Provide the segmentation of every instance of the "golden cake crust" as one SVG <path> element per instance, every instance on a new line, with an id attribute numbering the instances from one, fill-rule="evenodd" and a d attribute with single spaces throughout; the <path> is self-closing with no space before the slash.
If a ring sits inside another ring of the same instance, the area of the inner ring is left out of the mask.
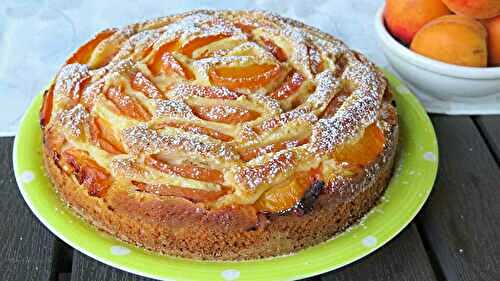
<path id="1" fill-rule="evenodd" d="M 231 11 L 195 11 L 126 27 L 103 31 L 70 58 L 46 93 L 41 115 L 44 142 L 43 149 L 46 170 L 62 199 L 81 216 L 97 227 L 121 239 L 164 254 L 193 258 L 230 260 L 260 258 L 291 253 L 326 240 L 361 218 L 378 201 L 390 178 L 398 140 L 397 117 L 385 79 L 372 63 L 331 36 L 292 20 L 261 12 Z M 171 26 L 187 18 L 200 26 Z M 259 69 L 264 72 L 248 78 L 247 73 Z M 182 39 L 170 42 L 169 31 Z M 248 68 L 230 79 L 223 75 L 235 75 L 242 66 Z"/>
<path id="2" fill-rule="evenodd" d="M 160 200 L 156 197 L 138 200 L 123 192 L 109 195 L 106 201 L 88 195 L 87 189 L 65 176 L 44 150 L 45 167 L 59 194 L 67 204 L 88 222 L 120 239 L 164 254 L 199 259 L 237 260 L 246 259 L 254 259 L 289 254 L 327 240 L 357 221 L 363 216 L 376 204 L 383 193 L 391 177 L 394 158 L 396 153 L 398 129 L 395 125 L 390 132 L 391 144 L 377 160 L 358 178 L 342 179 L 323 192 L 318 198 L 310 212 L 300 217 L 292 213 L 286 215 L 260 216 L 246 209 L 226 209 L 214 211 L 201 210 L 194 204 L 183 199 L 171 197 Z"/>

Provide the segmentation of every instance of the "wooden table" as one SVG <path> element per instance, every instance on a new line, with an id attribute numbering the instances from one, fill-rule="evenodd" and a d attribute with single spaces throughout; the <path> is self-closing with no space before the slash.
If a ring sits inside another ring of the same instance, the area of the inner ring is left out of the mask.
<path id="1" fill-rule="evenodd" d="M 306 280 L 493 280 L 500 281 L 500 116 L 477 117 L 432 115 L 432 120 L 439 140 L 440 156 L 439 172 L 432 194 L 423 209 L 412 223 L 389 243 L 374 253 L 346 267 Z M 14 179 L 11 157 L 13 138 L 0 138 L 0 159 L 1 163 L 0 182 L 0 280 L 38 281 L 53 280 L 113 280 L 150 280 L 109 267 L 74 250 L 50 233 L 33 215 L 21 197 Z"/>

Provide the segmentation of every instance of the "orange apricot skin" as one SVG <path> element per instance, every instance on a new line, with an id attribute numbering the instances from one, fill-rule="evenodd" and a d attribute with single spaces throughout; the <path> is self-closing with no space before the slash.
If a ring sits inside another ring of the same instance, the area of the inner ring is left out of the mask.
<path id="1" fill-rule="evenodd" d="M 443 0 L 444 4 L 452 11 L 457 14 L 466 16 L 478 19 L 485 19 L 494 17 L 500 15 L 500 0 Z"/>
<path id="2" fill-rule="evenodd" d="M 405 44 L 410 44 L 410 43 L 417 32 L 427 23 L 434 19 L 444 15 L 451 14 L 447 7 L 443 4 L 441 0 L 387 0 L 384 12 L 385 23 L 390 33 L 400 41 Z"/>
<path id="3" fill-rule="evenodd" d="M 484 22 L 486 28 L 488 32 L 488 61 L 490 66 L 500 66 L 500 16 L 495 17 Z"/>
<path id="4" fill-rule="evenodd" d="M 91 40 L 82 46 L 67 60 L 67 64 L 78 63 L 83 64 L 87 63 L 91 56 L 93 51 L 97 46 L 98 44 L 113 35 L 117 30 L 115 29 L 109 29 L 102 31 L 99 33 Z"/>
<path id="5" fill-rule="evenodd" d="M 454 15 L 442 17 L 432 21 L 423 27 L 416 35 L 410 47 L 415 52 L 430 58 L 447 63 L 464 66 L 477 67 L 483 67 L 487 66 L 488 51 L 487 48 L 487 32 L 483 25 L 472 19 L 464 16 Z"/>

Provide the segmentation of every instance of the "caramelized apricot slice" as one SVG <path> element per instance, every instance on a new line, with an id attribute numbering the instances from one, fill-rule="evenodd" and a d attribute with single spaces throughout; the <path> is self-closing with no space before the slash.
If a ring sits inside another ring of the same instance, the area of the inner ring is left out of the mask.
<path id="1" fill-rule="evenodd" d="M 250 121 L 256 119 L 261 115 L 258 112 L 246 109 L 240 107 L 224 105 L 216 105 L 214 106 L 193 106 L 192 109 L 193 113 L 198 117 L 204 120 L 224 123 L 229 124 L 235 124 Z"/>
<path id="2" fill-rule="evenodd" d="M 151 114 L 134 98 L 130 96 L 125 95 L 119 87 L 111 87 L 105 92 L 105 96 L 116 106 L 121 113 L 129 117 L 143 121 L 147 121 L 151 118 Z"/>
<path id="3" fill-rule="evenodd" d="M 278 46 L 270 39 L 263 37 L 260 38 L 263 44 L 265 49 L 269 51 L 275 58 L 281 62 L 287 61 L 288 58 L 286 53 L 283 50 L 283 49 Z"/>
<path id="4" fill-rule="evenodd" d="M 53 105 L 53 95 L 54 85 L 53 85 L 46 91 L 45 92 L 43 98 L 43 103 L 42 107 L 40 111 L 40 124 L 42 128 L 46 126 L 50 121 Z"/>
<path id="5" fill-rule="evenodd" d="M 245 33 L 249 34 L 250 33 L 255 29 L 255 27 L 249 24 L 247 24 L 240 22 L 235 22 L 234 25 L 238 28 Z"/>
<path id="6" fill-rule="evenodd" d="M 91 138 L 94 143 L 98 143 L 102 149 L 110 153 L 115 154 L 121 154 L 125 153 L 124 149 L 119 141 L 115 136 L 110 124 L 106 121 L 98 117 L 93 117 L 90 123 L 90 128 Z"/>
<path id="7" fill-rule="evenodd" d="M 303 82 L 304 82 L 305 78 L 304 76 L 297 72 L 292 72 L 294 73 L 289 74 L 282 85 L 277 89 L 269 94 L 269 96 L 273 98 L 278 100 L 282 100 L 287 98 L 292 95 L 299 89 Z"/>
<path id="8" fill-rule="evenodd" d="M 247 66 L 222 66 L 213 68 L 208 72 L 212 82 L 216 85 L 223 86 L 233 90 L 240 88 L 257 89 L 267 84 L 280 73 L 281 69 L 280 65 L 276 64 L 252 64 Z"/>
<path id="9" fill-rule="evenodd" d="M 312 179 L 308 172 L 302 172 L 296 174 L 293 179 L 286 183 L 276 187 L 274 187 L 267 191 L 256 201 L 255 206 L 257 210 L 263 212 L 280 213 L 291 209 L 299 202 L 312 183 Z"/>
<path id="10" fill-rule="evenodd" d="M 93 196 L 102 197 L 108 189 L 111 184 L 111 180 L 110 175 L 104 168 L 100 166 L 89 156 L 87 152 L 75 149 L 68 149 L 62 153 L 62 158 L 69 164 L 79 183 L 87 188 L 89 195 Z"/>
<path id="11" fill-rule="evenodd" d="M 351 93 L 344 90 L 339 93 L 330 101 L 325 110 L 323 113 L 323 117 L 329 117 L 333 116 L 342 105 L 345 100 L 349 97 Z"/>
<path id="12" fill-rule="evenodd" d="M 153 157 L 148 157 L 146 160 L 146 164 L 151 166 L 165 173 L 178 175 L 184 177 L 202 181 L 220 184 L 224 184 L 224 176 L 220 171 L 196 166 L 187 164 L 183 165 L 171 165 Z"/>
<path id="13" fill-rule="evenodd" d="M 191 124 L 179 123 L 169 122 L 161 125 L 164 126 L 168 126 L 183 129 L 183 130 L 195 133 L 207 135 L 208 136 L 226 142 L 233 140 L 233 137 L 227 135 L 219 132 L 215 130 L 204 127 Z"/>
<path id="14" fill-rule="evenodd" d="M 341 145 L 335 149 L 334 153 L 334 157 L 337 161 L 342 162 L 346 162 L 350 164 L 359 165 L 365 165 L 375 160 L 378 155 L 383 151 L 384 147 L 384 143 L 385 139 L 383 131 L 375 124 L 370 124 L 365 130 L 364 134 L 359 140 L 354 143 Z"/>
<path id="15" fill-rule="evenodd" d="M 244 161 L 248 161 L 255 158 L 260 155 L 272 152 L 276 152 L 287 148 L 290 148 L 299 146 L 308 142 L 308 141 L 307 137 L 306 139 L 298 140 L 294 140 L 286 141 L 278 143 L 270 144 L 263 147 L 251 148 L 244 149 L 240 151 L 240 158 Z"/>
<path id="16" fill-rule="evenodd" d="M 206 202 L 213 201 L 227 193 L 223 190 L 219 191 L 210 191 L 197 189 L 187 188 L 176 186 L 161 184 L 163 185 L 153 185 L 145 183 L 137 182 L 132 182 L 137 188 L 140 191 L 156 194 L 162 196 L 173 196 L 182 197 L 195 202 Z"/>
<path id="17" fill-rule="evenodd" d="M 67 64 L 78 63 L 82 64 L 86 64 L 90 58 L 94 49 L 96 48 L 99 43 L 113 35 L 117 30 L 115 29 L 109 29 L 103 31 L 99 33 L 91 40 L 79 48 L 66 62 Z"/>
<path id="18" fill-rule="evenodd" d="M 158 88 L 154 85 L 152 81 L 147 78 L 143 73 L 139 72 L 138 72 L 134 74 L 133 75 L 131 85 L 134 90 L 142 92 L 146 97 L 151 98 L 162 98 L 163 96 Z"/>
<path id="19" fill-rule="evenodd" d="M 216 34 L 214 35 L 210 35 L 197 37 L 185 43 L 180 50 L 181 53 L 189 57 L 192 57 L 194 51 L 199 48 L 207 45 L 214 42 L 225 38 L 230 37 L 230 35 L 226 34 Z"/>
<path id="20" fill-rule="evenodd" d="M 165 43 L 157 50 L 152 60 L 148 65 L 150 70 L 154 75 L 158 75 L 161 72 L 163 63 L 162 58 L 162 57 L 165 53 L 169 53 L 174 51 L 178 49 L 180 46 L 179 42 L 176 40 Z"/>
<path id="21" fill-rule="evenodd" d="M 167 52 L 163 54 L 161 58 L 163 71 L 168 74 L 175 74 L 184 78 L 188 80 L 192 80 L 195 78 L 194 75 L 190 69 L 178 61 L 172 54 Z"/>
<path id="22" fill-rule="evenodd" d="M 308 51 L 309 63 L 310 68 L 313 74 L 317 74 L 324 70 L 324 66 L 320 51 L 315 46 L 311 45 L 307 47 Z"/>

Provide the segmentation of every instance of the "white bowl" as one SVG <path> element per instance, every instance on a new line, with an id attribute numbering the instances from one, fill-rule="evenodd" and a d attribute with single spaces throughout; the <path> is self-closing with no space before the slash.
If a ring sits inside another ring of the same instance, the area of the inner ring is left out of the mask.
<path id="1" fill-rule="evenodd" d="M 459 66 L 446 63 L 425 57 L 412 51 L 408 48 L 395 40 L 386 29 L 383 18 L 383 13 L 384 7 L 382 6 L 377 12 L 375 19 L 375 29 L 385 56 L 396 72 L 400 75 L 414 87 L 421 92 L 443 100 L 449 100 L 458 97 L 476 97 L 492 95 L 500 92 L 500 67 L 492 67 L 484 68 Z"/>

